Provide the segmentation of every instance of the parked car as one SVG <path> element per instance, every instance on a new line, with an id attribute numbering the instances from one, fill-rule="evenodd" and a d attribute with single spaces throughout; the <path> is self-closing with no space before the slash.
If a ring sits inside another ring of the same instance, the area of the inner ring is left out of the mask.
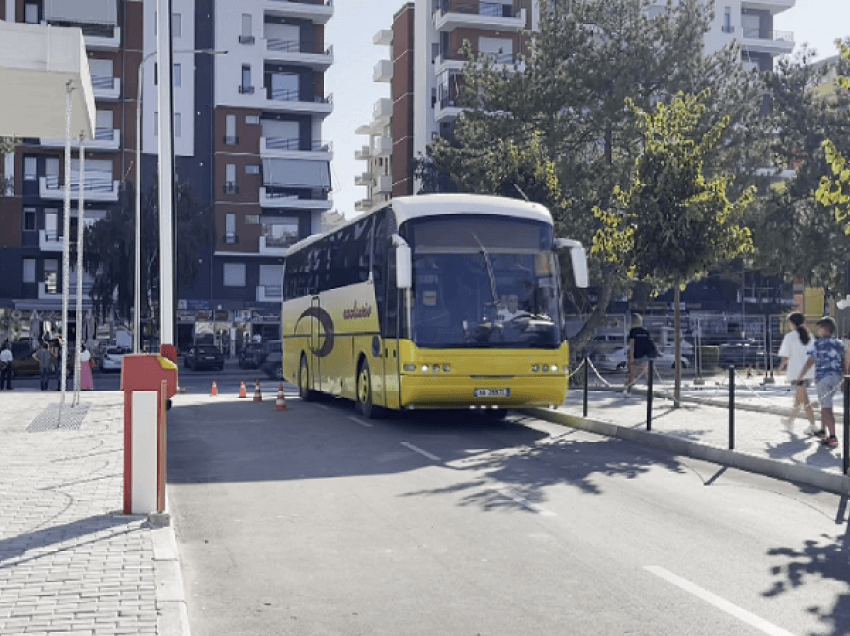
<path id="1" fill-rule="evenodd" d="M 592 359 L 595 366 L 601 371 L 614 371 L 623 372 L 627 371 L 629 347 L 623 347 L 612 352 L 604 354 L 599 354 Z M 660 352 L 658 357 L 654 359 L 655 366 L 661 368 L 674 368 L 674 356 L 671 354 Z M 684 369 L 692 366 L 689 358 L 680 355 L 680 366 Z"/>
<path id="2" fill-rule="evenodd" d="M 719 348 L 719 366 L 726 367 L 733 365 L 740 367 L 747 367 L 751 366 L 765 368 L 768 364 L 768 357 L 764 345 L 761 341 L 748 339 L 728 342 L 721 344 Z M 778 365 L 779 361 L 778 357 L 773 355 L 773 366 Z"/>
<path id="3" fill-rule="evenodd" d="M 217 347 L 210 345 L 196 345 L 191 347 L 184 357 L 184 366 L 193 370 L 205 369 L 223 370 L 224 366 L 224 358 L 222 353 Z"/>
<path id="4" fill-rule="evenodd" d="M 33 349 L 29 341 L 19 341 L 11 343 L 11 348 L 13 355 L 13 360 L 11 364 L 12 373 L 14 377 L 34 375 L 39 375 L 39 363 L 33 356 L 36 350 Z"/>
<path id="5" fill-rule="evenodd" d="M 240 354 L 238 364 L 240 368 L 245 369 L 251 368 L 255 369 L 260 368 L 265 359 L 266 353 L 262 344 L 260 343 L 248 343 L 243 348 Z"/>
<path id="6" fill-rule="evenodd" d="M 100 358 L 99 367 L 101 372 L 116 371 L 120 371 L 122 367 L 123 355 L 131 353 L 131 350 L 123 347 L 113 346 L 111 347 L 106 347 Z"/>
<path id="7" fill-rule="evenodd" d="M 265 359 L 260 368 L 270 379 L 283 380 L 282 357 L 282 350 L 277 350 L 267 354 Z"/>

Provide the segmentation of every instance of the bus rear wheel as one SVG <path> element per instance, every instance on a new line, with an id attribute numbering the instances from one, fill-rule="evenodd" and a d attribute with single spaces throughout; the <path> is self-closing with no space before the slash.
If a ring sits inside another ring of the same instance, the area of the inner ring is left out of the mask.
<path id="1" fill-rule="evenodd" d="M 310 389 L 309 378 L 309 370 L 306 356 L 302 355 L 300 364 L 298 382 L 300 399 L 304 401 L 310 401 L 314 399 L 314 392 Z"/>
<path id="2" fill-rule="evenodd" d="M 382 415 L 382 409 L 373 404 L 373 395 L 370 369 L 368 364 L 365 360 L 360 363 L 357 378 L 357 409 L 366 419 L 379 419 Z"/>

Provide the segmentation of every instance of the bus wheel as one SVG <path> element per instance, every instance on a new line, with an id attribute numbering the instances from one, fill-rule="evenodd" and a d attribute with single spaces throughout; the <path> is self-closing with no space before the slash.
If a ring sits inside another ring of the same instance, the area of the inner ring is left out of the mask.
<path id="1" fill-rule="evenodd" d="M 373 396 L 371 380 L 371 375 L 368 363 L 364 360 L 360 365 L 357 378 L 357 408 L 362 415 L 368 419 L 377 419 L 381 417 L 382 413 L 382 408 L 373 405 Z"/>
<path id="2" fill-rule="evenodd" d="M 300 398 L 304 401 L 310 401 L 314 399 L 314 392 L 310 389 L 309 378 L 309 371 L 306 356 L 302 356 L 299 372 L 298 382 Z"/>

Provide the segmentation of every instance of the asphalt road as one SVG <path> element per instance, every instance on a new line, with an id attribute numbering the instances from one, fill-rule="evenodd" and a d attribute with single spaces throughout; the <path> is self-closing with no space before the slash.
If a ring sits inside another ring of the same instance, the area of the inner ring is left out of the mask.
<path id="1" fill-rule="evenodd" d="M 836 635 L 850 633 L 850 539 L 847 499 L 690 459 L 517 416 L 501 423 L 463 414 L 409 415 L 376 422 L 363 421 L 345 401 L 304 404 L 288 394 L 286 412 L 275 412 L 272 400 L 259 403 L 191 395 L 177 399 L 169 421 L 169 490 L 194 636 L 288 634 L 311 635 L 671 635 Z"/>

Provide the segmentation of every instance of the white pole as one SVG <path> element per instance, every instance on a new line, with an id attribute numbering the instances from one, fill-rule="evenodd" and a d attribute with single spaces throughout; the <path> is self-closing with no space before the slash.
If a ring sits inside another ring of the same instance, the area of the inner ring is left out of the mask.
<path id="1" fill-rule="evenodd" d="M 79 160 L 79 187 L 78 210 L 77 242 L 76 291 L 76 316 L 75 323 L 76 343 L 74 381 L 74 394 L 72 405 L 76 407 L 80 402 L 81 378 L 81 351 L 83 322 L 82 305 L 83 279 L 83 241 L 85 194 L 85 143 L 82 133 L 80 137 Z"/>
<path id="2" fill-rule="evenodd" d="M 160 277 L 160 349 L 165 345 L 174 345 L 173 328 L 173 267 L 172 222 L 173 182 L 172 127 L 173 120 L 171 94 L 171 4 L 169 0 L 158 0 L 157 67 L 158 83 L 159 131 L 159 183 Z"/>
<path id="3" fill-rule="evenodd" d="M 71 128 L 72 106 L 71 95 L 72 89 L 70 81 L 66 85 L 66 96 L 65 113 L 66 117 L 65 146 L 65 181 L 63 215 L 63 229 L 64 233 L 63 250 L 63 280 L 62 303 L 62 346 L 58 369 L 61 393 L 58 418 L 61 426 L 62 412 L 65 402 L 68 335 L 68 313 L 70 278 L 70 222 L 71 200 Z"/>

